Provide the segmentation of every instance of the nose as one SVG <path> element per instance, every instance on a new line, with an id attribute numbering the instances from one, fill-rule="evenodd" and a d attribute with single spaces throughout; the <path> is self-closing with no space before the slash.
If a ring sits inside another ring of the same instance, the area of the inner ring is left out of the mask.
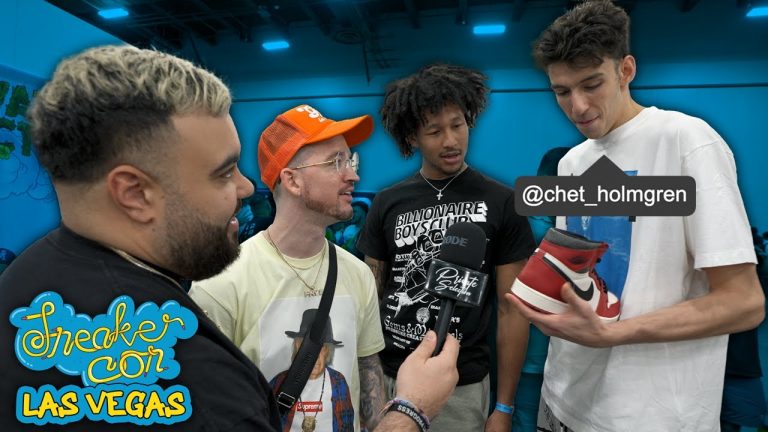
<path id="1" fill-rule="evenodd" d="M 237 173 L 237 195 L 239 199 L 243 199 L 251 196 L 254 192 L 254 186 L 252 182 L 241 173 L 238 168 Z"/>
<path id="2" fill-rule="evenodd" d="M 454 128 L 449 128 L 446 134 L 446 138 L 443 143 L 443 147 L 450 148 L 454 148 L 458 146 L 459 140 L 459 131 L 452 129 Z"/>
<path id="3" fill-rule="evenodd" d="M 574 91 L 571 97 L 571 110 L 574 116 L 579 116 L 584 114 L 588 110 L 589 106 L 588 100 L 586 96 L 580 92 Z"/>
<path id="4" fill-rule="evenodd" d="M 355 183 L 359 182 L 360 178 L 357 173 L 358 172 L 354 171 L 351 167 L 345 167 L 343 171 L 344 181 L 347 182 L 351 182 Z"/>

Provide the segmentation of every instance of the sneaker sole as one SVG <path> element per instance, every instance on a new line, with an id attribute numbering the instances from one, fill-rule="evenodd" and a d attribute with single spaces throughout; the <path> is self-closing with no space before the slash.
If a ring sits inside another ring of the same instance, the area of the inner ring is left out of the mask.
<path id="1" fill-rule="evenodd" d="M 523 283 L 517 278 L 512 285 L 511 292 L 519 298 L 525 303 L 531 307 L 545 313 L 554 314 L 559 314 L 565 312 L 570 306 L 566 303 L 560 301 L 547 296 Z M 614 322 L 619 320 L 620 314 L 613 317 L 605 317 L 597 315 L 604 322 Z"/>
<path id="2" fill-rule="evenodd" d="M 511 292 L 527 304 L 532 307 L 545 313 L 558 314 L 565 312 L 568 308 L 568 304 L 552 298 L 541 293 L 525 284 L 518 279 L 516 279 L 512 285 Z"/>

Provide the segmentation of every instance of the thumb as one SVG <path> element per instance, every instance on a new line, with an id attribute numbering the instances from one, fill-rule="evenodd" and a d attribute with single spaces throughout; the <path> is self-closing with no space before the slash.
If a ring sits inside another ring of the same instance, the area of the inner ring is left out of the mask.
<path id="1" fill-rule="evenodd" d="M 561 296 L 562 300 L 572 306 L 578 302 L 579 298 L 574 291 L 573 285 L 569 282 L 565 282 L 561 288 Z"/>
<path id="2" fill-rule="evenodd" d="M 420 344 L 416 348 L 411 355 L 421 358 L 425 360 L 431 357 L 432 354 L 435 349 L 437 342 L 437 338 L 436 334 L 433 330 L 429 330 L 425 335 Z"/>
<path id="3" fill-rule="evenodd" d="M 576 294 L 575 289 L 571 283 L 567 282 L 563 284 L 561 291 L 561 296 L 563 300 L 573 308 L 577 310 L 581 315 L 588 314 L 592 309 L 588 302 L 583 299 Z"/>

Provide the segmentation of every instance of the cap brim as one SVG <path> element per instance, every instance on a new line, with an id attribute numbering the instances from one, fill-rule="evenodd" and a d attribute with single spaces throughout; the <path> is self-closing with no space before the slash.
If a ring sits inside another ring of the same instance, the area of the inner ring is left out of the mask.
<path id="1" fill-rule="evenodd" d="M 373 128 L 373 120 L 370 114 L 355 118 L 333 122 L 319 133 L 306 141 L 306 144 L 312 144 L 332 138 L 336 136 L 343 135 L 347 143 L 348 147 L 352 147 L 364 141 L 372 134 Z"/>

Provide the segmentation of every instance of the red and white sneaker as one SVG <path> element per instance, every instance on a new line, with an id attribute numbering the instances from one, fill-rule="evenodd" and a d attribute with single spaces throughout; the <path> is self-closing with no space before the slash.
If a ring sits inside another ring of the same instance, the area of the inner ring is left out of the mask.
<path id="1" fill-rule="evenodd" d="M 620 315 L 620 301 L 616 296 L 608 291 L 602 278 L 597 275 L 594 267 L 608 248 L 608 244 L 604 242 L 596 242 L 569 232 L 551 227 L 512 285 L 511 291 L 526 304 L 542 312 L 556 314 L 564 312 L 570 306 L 561 299 L 561 287 L 566 282 L 570 282 L 578 296 L 589 303 L 602 320 L 610 322 L 618 320 Z"/>

